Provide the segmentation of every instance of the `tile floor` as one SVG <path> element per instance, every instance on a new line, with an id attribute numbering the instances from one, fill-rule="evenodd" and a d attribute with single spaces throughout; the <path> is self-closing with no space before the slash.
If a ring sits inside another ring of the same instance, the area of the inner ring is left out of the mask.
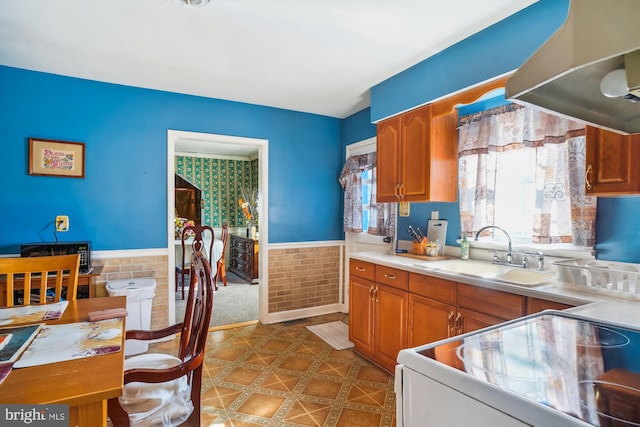
<path id="1" fill-rule="evenodd" d="M 307 329 L 308 325 L 341 320 L 348 323 L 347 315 L 339 313 L 312 318 L 295 324 L 255 325 L 212 331 L 208 338 L 202 389 L 202 425 L 220 427 L 278 426 L 286 427 L 301 426 L 377 426 L 384 427 L 395 426 L 395 395 L 393 391 L 393 377 L 350 350 L 335 350 Z M 177 344 L 177 340 L 152 345 L 154 351 L 171 351 Z"/>

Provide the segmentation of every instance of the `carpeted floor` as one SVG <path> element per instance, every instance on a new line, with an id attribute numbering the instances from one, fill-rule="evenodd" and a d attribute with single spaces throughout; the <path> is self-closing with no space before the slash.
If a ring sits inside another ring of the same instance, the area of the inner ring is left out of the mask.
<path id="1" fill-rule="evenodd" d="M 232 274 L 227 272 L 227 287 L 218 282 L 219 288 L 214 295 L 214 304 L 210 326 L 218 326 L 258 320 L 258 308 L 259 300 L 258 295 L 259 289 L 259 285 L 251 284 Z M 176 322 L 180 322 L 184 318 L 185 300 L 180 299 L 180 295 L 176 294 Z"/>

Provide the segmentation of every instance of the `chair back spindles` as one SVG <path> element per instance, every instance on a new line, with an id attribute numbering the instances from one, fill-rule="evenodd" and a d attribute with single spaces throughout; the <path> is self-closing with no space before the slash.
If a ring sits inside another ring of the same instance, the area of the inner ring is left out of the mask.
<path id="1" fill-rule="evenodd" d="M 178 279 L 180 279 L 180 285 L 182 289 L 182 299 L 184 299 L 185 277 L 189 272 L 190 260 L 186 250 L 189 246 L 188 244 L 191 235 L 194 235 L 190 243 L 191 251 L 191 255 L 199 252 L 204 253 L 206 251 L 210 265 L 212 262 L 212 257 L 213 245 L 215 238 L 214 231 L 212 227 L 204 225 L 188 225 L 183 228 L 181 236 L 181 245 L 182 251 L 181 262 L 176 271 L 176 292 L 178 289 Z M 207 248 L 205 246 L 205 238 L 207 234 L 210 234 L 210 241 Z"/>
<path id="2" fill-rule="evenodd" d="M 61 300 L 63 288 L 67 289 L 66 300 L 75 300 L 77 296 L 78 281 L 80 261 L 80 254 L 36 257 L 0 258 L 0 276 L 5 275 L 5 287 L 2 297 L 5 307 L 11 307 L 15 305 L 14 291 L 23 289 L 23 305 L 38 304 L 47 304 L 47 289 L 53 289 L 54 293 L 53 303 Z M 32 301 L 32 291 L 39 291 L 39 301 Z"/>

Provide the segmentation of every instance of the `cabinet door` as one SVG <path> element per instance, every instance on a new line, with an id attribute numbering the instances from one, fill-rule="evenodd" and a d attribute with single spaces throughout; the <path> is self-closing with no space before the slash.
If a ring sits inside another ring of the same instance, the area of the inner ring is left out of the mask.
<path id="1" fill-rule="evenodd" d="M 533 297 L 527 297 L 527 314 L 531 314 L 540 312 L 547 309 L 562 310 L 572 307 L 571 305 L 546 300 Z"/>
<path id="2" fill-rule="evenodd" d="M 407 316 L 408 292 L 400 290 L 380 284 L 376 284 L 376 290 L 374 290 L 375 310 L 375 338 L 374 342 L 375 354 L 375 360 L 390 371 L 393 372 L 395 366 L 398 353 L 402 348 L 407 348 Z"/>
<path id="3" fill-rule="evenodd" d="M 398 202 L 398 186 L 400 182 L 400 162 L 399 158 L 401 150 L 401 135 L 400 131 L 401 123 L 401 117 L 397 116 L 380 122 L 377 126 L 377 202 Z"/>
<path id="4" fill-rule="evenodd" d="M 349 340 L 354 343 L 357 350 L 369 355 L 373 353 L 373 326 L 374 322 L 373 309 L 373 292 L 376 285 L 372 282 L 355 276 L 350 276 L 350 298 L 349 303 L 350 307 L 349 320 Z"/>
<path id="5" fill-rule="evenodd" d="M 429 189 L 429 201 L 454 202 L 458 200 L 458 130 L 457 132 L 458 118 L 457 109 L 453 107 L 453 110 L 445 114 L 435 115 L 432 108 L 431 123 L 430 150 L 429 156 L 430 168 L 430 174 L 427 178 Z"/>
<path id="6" fill-rule="evenodd" d="M 525 312 L 526 297 L 518 295 L 467 284 L 458 283 L 457 292 L 457 306 L 477 312 L 489 314 L 489 316 L 498 317 L 504 320 L 511 320 L 523 316 Z"/>
<path id="7" fill-rule="evenodd" d="M 425 344 L 449 337 L 454 334 L 452 330 L 453 322 L 456 311 L 454 306 L 442 303 L 438 301 L 413 294 L 409 294 L 409 312 L 408 335 L 408 346 L 413 347 Z"/>
<path id="8" fill-rule="evenodd" d="M 623 135 L 593 127 L 587 126 L 586 133 L 586 163 L 587 167 L 586 178 L 586 193 L 594 195 L 629 194 L 637 194 L 640 190 L 640 183 L 638 163 L 640 156 L 640 135 Z"/>
<path id="9" fill-rule="evenodd" d="M 429 199 L 428 179 L 431 167 L 429 150 L 430 134 L 431 107 L 428 105 L 402 114 L 402 121 L 400 165 L 400 176 L 402 201 L 425 201 Z"/>
<path id="10" fill-rule="evenodd" d="M 465 333 L 477 330 L 504 322 L 505 320 L 500 318 L 471 310 L 460 308 L 458 309 L 459 315 L 456 327 L 459 334 Z"/>

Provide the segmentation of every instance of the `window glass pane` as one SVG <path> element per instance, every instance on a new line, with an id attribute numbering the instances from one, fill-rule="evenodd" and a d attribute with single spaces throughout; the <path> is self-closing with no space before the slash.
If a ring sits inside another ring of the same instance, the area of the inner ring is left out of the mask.
<path id="1" fill-rule="evenodd" d="M 535 177 L 536 165 L 536 150 L 527 148 L 518 150 L 504 152 L 497 155 L 498 160 L 495 189 L 495 223 L 508 230 L 512 238 L 518 237 L 530 240 L 532 235 L 535 211 L 536 191 Z"/>
<path id="2" fill-rule="evenodd" d="M 362 199 L 363 219 L 362 223 L 364 233 L 368 230 L 369 219 L 370 215 L 371 194 L 372 174 L 371 170 L 367 170 L 361 173 L 362 185 Z"/>

